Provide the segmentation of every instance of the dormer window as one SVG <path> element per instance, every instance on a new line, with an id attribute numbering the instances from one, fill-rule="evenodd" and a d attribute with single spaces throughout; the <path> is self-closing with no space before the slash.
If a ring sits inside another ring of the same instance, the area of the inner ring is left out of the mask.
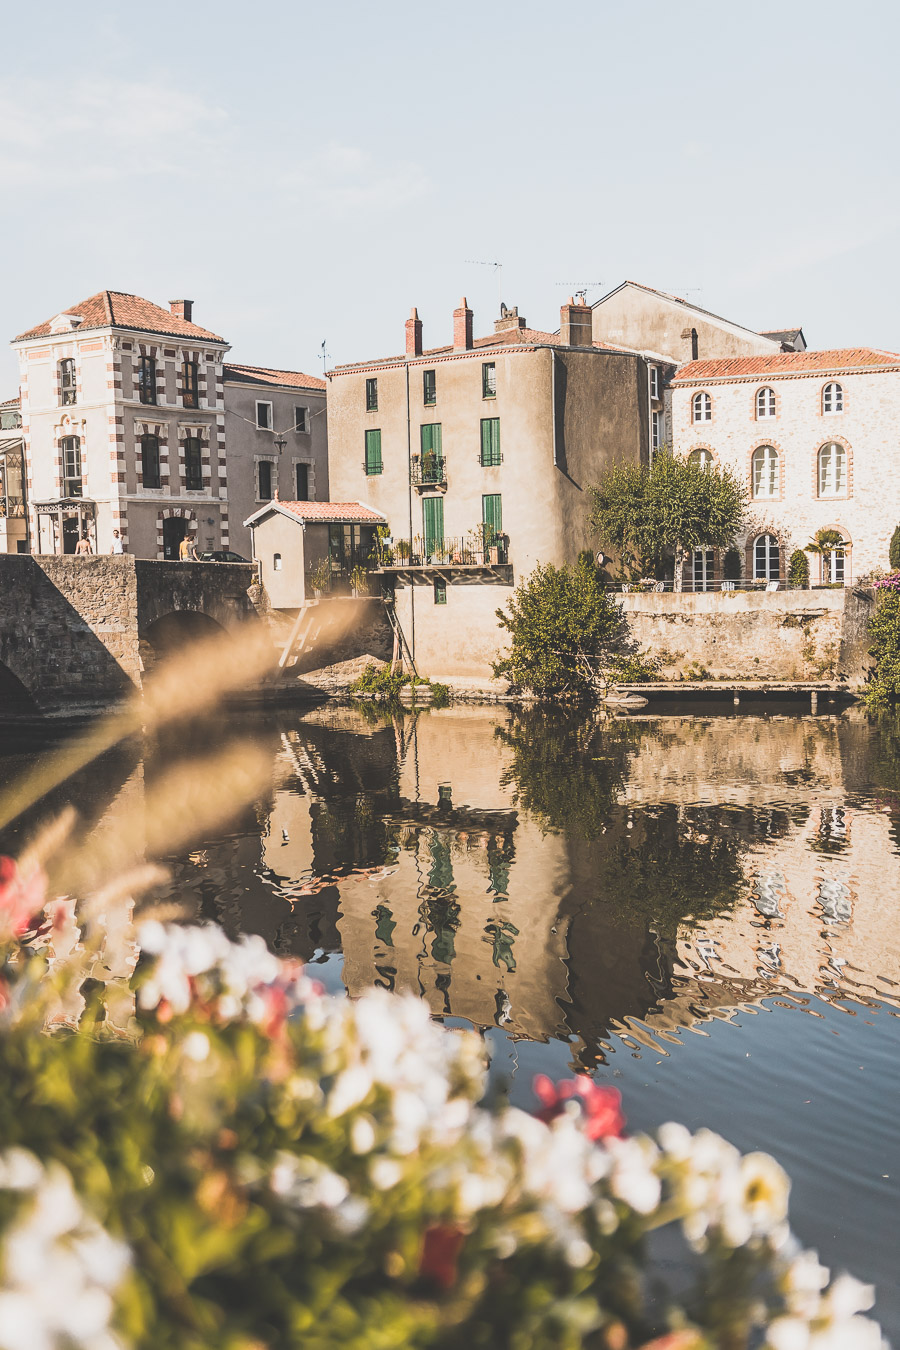
<path id="1" fill-rule="evenodd" d="M 50 334 L 56 334 L 70 332 L 79 327 L 83 321 L 82 316 L 74 314 L 62 313 L 53 318 L 50 322 Z"/>
<path id="2" fill-rule="evenodd" d="M 692 404 L 692 421 L 695 423 L 703 422 L 712 420 L 712 405 L 711 398 L 707 392 L 700 392 L 693 397 Z"/>
<path id="3" fill-rule="evenodd" d="M 65 358 L 59 362 L 60 404 L 64 406 L 74 405 L 76 401 L 76 378 L 74 358 Z"/>
<path id="4" fill-rule="evenodd" d="M 756 411 L 757 419 L 762 419 L 775 417 L 776 413 L 776 400 L 774 390 L 769 387 L 764 387 L 757 391 L 756 400 Z"/>
<path id="5" fill-rule="evenodd" d="M 824 414 L 837 414 L 843 412 L 843 388 L 838 382 L 830 382 L 824 386 L 822 397 L 822 410 Z"/>

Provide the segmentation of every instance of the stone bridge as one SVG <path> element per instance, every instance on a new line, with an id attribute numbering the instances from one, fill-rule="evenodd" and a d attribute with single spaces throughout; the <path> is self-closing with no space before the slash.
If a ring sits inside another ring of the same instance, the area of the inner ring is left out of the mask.
<path id="1" fill-rule="evenodd" d="M 234 629 L 257 615 L 251 595 L 256 569 L 250 564 L 187 563 L 139 560 L 128 555 L 96 557 L 0 555 L 0 717 L 25 713 L 62 715 L 107 707 L 130 689 L 141 686 L 142 673 L 155 656 L 200 635 L 218 629 Z"/>

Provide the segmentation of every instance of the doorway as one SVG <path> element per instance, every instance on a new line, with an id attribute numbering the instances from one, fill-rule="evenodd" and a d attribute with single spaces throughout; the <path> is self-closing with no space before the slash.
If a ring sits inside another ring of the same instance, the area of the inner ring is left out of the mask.
<path id="1" fill-rule="evenodd" d="M 163 546 L 164 560 L 179 560 L 179 545 L 188 532 L 188 522 L 182 517 L 171 517 L 163 519 Z"/>
<path id="2" fill-rule="evenodd" d="M 714 552 L 710 550 L 693 550 L 693 591 L 704 591 L 713 589 L 714 573 Z"/>
<path id="3" fill-rule="evenodd" d="M 72 516 L 65 516 L 62 522 L 62 553 L 67 554 L 74 554 L 80 536 L 79 527 L 80 522 L 78 517 Z"/>

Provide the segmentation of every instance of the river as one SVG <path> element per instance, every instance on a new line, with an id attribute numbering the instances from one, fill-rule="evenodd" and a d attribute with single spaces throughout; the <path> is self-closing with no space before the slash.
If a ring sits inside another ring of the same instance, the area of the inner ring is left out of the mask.
<path id="1" fill-rule="evenodd" d="M 771 1151 L 792 1176 L 792 1226 L 826 1263 L 877 1284 L 877 1313 L 891 1339 L 900 1345 L 900 1306 L 895 1269 L 900 1240 L 900 885 L 900 725 L 868 720 L 854 708 L 817 717 L 772 711 L 764 715 L 704 713 L 607 719 L 460 705 L 395 719 L 333 704 L 302 713 L 234 714 L 226 728 L 249 734 L 272 755 L 272 789 L 228 827 L 172 859 L 169 897 L 228 929 L 261 932 L 275 950 L 305 958 L 330 989 L 356 994 L 372 984 L 416 994 L 448 1025 L 476 1025 L 491 1045 L 495 1085 L 527 1108 L 536 1071 L 560 1077 L 579 1069 L 620 1088 L 631 1129 L 649 1128 L 669 1118 L 716 1129 L 741 1148 Z M 92 825 L 128 801 L 139 803 L 177 753 L 198 756 L 226 730 L 224 721 L 206 734 L 118 750 L 55 795 L 76 801 Z M 33 761 L 40 747 L 20 739 L 6 740 L 0 773 L 7 782 Z M 1 842 L 14 849 L 28 827 L 23 821 Z"/>

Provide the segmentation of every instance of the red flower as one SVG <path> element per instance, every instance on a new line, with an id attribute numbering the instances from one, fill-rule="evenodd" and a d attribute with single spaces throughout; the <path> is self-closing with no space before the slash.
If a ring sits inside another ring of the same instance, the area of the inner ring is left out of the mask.
<path id="1" fill-rule="evenodd" d="M 621 1110 L 621 1095 L 617 1089 L 607 1086 L 598 1086 L 586 1075 L 579 1075 L 574 1078 L 555 1084 L 545 1075 L 537 1075 L 532 1086 L 543 1107 L 536 1113 L 538 1118 L 547 1123 L 562 1114 L 568 1101 L 576 1098 L 580 1100 L 584 1133 L 593 1141 L 611 1137 L 621 1137 L 626 1122 Z"/>
<path id="2" fill-rule="evenodd" d="M 35 868 L 26 877 L 13 859 L 0 856 L 0 938 L 23 935 L 32 925 L 32 919 L 42 910 L 46 900 L 46 876 L 40 868 Z"/>
<path id="3" fill-rule="evenodd" d="M 463 1244 L 465 1235 L 461 1229 L 455 1226 L 439 1224 L 431 1226 L 425 1231 L 419 1269 L 420 1275 L 430 1278 L 442 1289 L 448 1290 L 455 1284 L 458 1273 L 457 1265 L 459 1253 Z"/>

